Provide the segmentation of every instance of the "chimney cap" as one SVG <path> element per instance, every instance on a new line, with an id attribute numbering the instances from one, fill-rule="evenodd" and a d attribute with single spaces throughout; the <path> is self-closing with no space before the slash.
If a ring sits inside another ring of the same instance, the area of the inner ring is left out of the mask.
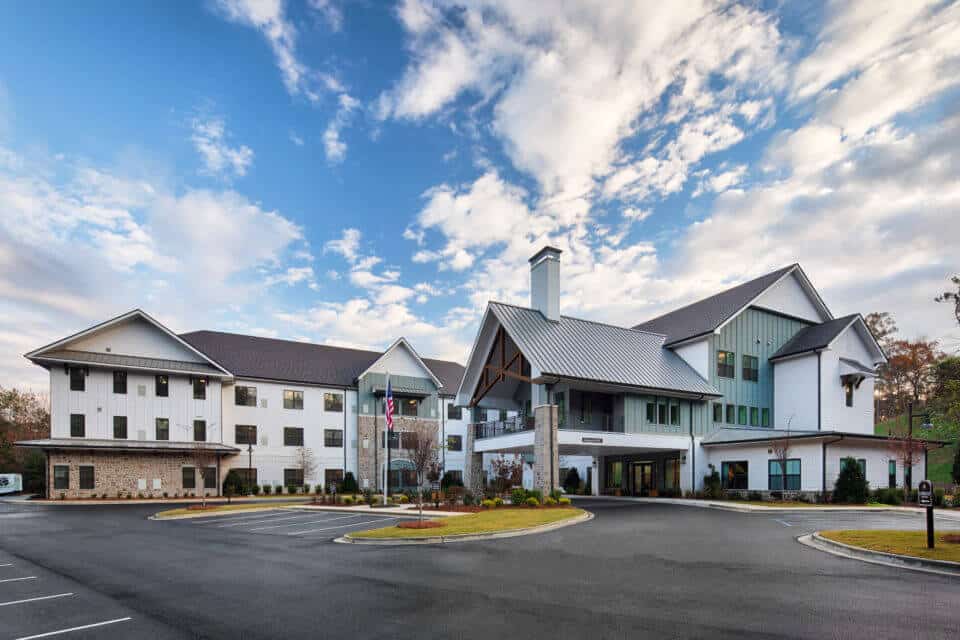
<path id="1" fill-rule="evenodd" d="M 542 248 L 529 259 L 529 263 L 533 263 L 537 261 L 545 254 L 551 254 L 558 258 L 563 251 L 550 245 L 547 245 Z"/>

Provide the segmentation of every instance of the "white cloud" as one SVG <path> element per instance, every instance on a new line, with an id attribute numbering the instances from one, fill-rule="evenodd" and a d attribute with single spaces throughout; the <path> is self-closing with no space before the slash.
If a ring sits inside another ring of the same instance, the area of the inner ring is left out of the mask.
<path id="1" fill-rule="evenodd" d="M 340 31 L 343 26 L 343 15 L 342 11 L 335 0 L 309 0 L 308 4 L 310 8 L 318 12 L 333 31 Z"/>
<path id="2" fill-rule="evenodd" d="M 289 131 L 289 137 L 290 141 L 295 145 L 300 147 L 304 146 L 305 142 L 303 138 L 294 131 Z"/>
<path id="3" fill-rule="evenodd" d="M 325 251 L 330 251 L 341 255 L 353 264 L 358 258 L 358 253 L 361 236 L 360 230 L 356 228 L 345 228 L 340 238 L 328 241 L 324 247 Z"/>
<path id="4" fill-rule="evenodd" d="M 341 137 L 341 131 L 349 122 L 352 113 L 359 105 L 358 101 L 345 93 L 341 93 L 338 99 L 338 108 L 333 118 L 329 123 L 323 134 L 324 149 L 328 162 L 335 164 L 343 161 L 346 156 L 347 146 Z"/>
<path id="5" fill-rule="evenodd" d="M 231 173 L 238 176 L 244 176 L 253 161 L 254 153 L 247 145 L 232 147 L 226 142 L 227 135 L 224 120 L 220 118 L 195 118 L 192 123 L 192 134 L 191 139 L 197 151 L 203 159 L 206 172 L 215 175 L 225 175 Z"/>

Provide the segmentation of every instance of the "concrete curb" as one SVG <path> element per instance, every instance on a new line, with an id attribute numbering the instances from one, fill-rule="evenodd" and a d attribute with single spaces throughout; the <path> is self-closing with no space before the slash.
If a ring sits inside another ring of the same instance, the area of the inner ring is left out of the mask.
<path id="1" fill-rule="evenodd" d="M 960 563 L 949 561 L 927 559 L 875 551 L 823 538 L 818 531 L 797 538 L 798 542 L 806 546 L 837 556 L 890 567 L 919 571 L 960 578 Z"/>
<path id="2" fill-rule="evenodd" d="M 267 506 L 251 505 L 250 509 L 239 509 L 226 511 L 212 512 L 202 512 L 185 514 L 174 516 L 162 517 L 158 517 L 160 512 L 147 517 L 148 520 L 159 521 L 171 521 L 200 518 L 205 518 L 221 516 L 249 514 L 271 509 L 282 510 L 296 509 L 296 506 L 287 505 Z"/>
<path id="3" fill-rule="evenodd" d="M 58 507 L 101 506 L 117 506 L 121 505 L 138 506 L 149 504 L 160 506 L 186 504 L 202 504 L 200 498 L 135 499 L 58 500 L 17 500 L 0 498 L 0 503 L 35 506 Z M 234 504 L 269 505 L 272 500 L 278 503 L 287 501 L 286 497 L 273 499 L 258 498 L 233 498 L 229 504 L 225 498 L 208 498 L 206 503 L 215 505 Z M 289 501 L 307 503 L 308 498 L 292 496 Z"/>
<path id="4" fill-rule="evenodd" d="M 576 496 L 577 501 L 588 499 L 597 500 L 653 504 L 667 504 L 700 508 L 708 508 L 745 513 L 809 513 L 828 512 L 841 513 L 845 512 L 862 513 L 874 513 L 893 512 L 913 514 L 923 514 L 925 509 L 917 507 L 908 507 L 889 505 L 875 507 L 859 506 L 831 506 L 827 505 L 804 507 L 768 507 L 743 504 L 739 504 L 735 501 L 716 501 L 692 499 L 601 496 Z M 934 510 L 937 516 L 954 520 L 960 520 L 960 511 L 938 508 Z"/>
<path id="5" fill-rule="evenodd" d="M 593 513 L 586 511 L 582 515 L 572 518 L 556 522 L 529 528 L 507 530 L 482 534 L 463 534 L 444 536 L 440 535 L 423 538 L 402 538 L 380 539 L 351 538 L 347 536 L 336 538 L 334 542 L 348 544 L 375 546 L 394 546 L 440 544 L 508 538 L 543 533 L 586 522 L 595 518 Z"/>

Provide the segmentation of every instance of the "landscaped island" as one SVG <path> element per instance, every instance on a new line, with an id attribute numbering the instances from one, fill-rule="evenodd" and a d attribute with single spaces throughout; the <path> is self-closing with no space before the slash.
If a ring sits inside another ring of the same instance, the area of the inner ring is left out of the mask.
<path id="1" fill-rule="evenodd" d="M 928 549 L 926 543 L 926 532 L 922 530 L 905 531 L 897 530 L 836 530 L 832 531 L 822 531 L 819 535 L 829 540 L 874 551 L 915 557 L 927 559 L 960 562 L 960 533 L 947 531 L 936 534 L 935 549 Z"/>
<path id="2" fill-rule="evenodd" d="M 581 509 L 572 507 L 532 508 L 519 507 L 517 508 L 498 508 L 462 516 L 457 516 L 444 519 L 442 527 L 425 529 L 408 529 L 394 526 L 348 534 L 348 538 L 363 539 L 423 538 L 441 536 L 449 536 L 493 533 L 526 529 L 559 522 L 583 516 L 586 512 Z"/>

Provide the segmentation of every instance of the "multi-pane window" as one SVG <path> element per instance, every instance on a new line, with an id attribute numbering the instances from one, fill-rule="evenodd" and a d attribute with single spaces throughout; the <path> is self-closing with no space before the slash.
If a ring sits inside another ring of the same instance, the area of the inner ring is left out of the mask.
<path id="1" fill-rule="evenodd" d="M 324 447 L 343 447 L 343 431 L 339 429 L 324 429 Z"/>
<path id="2" fill-rule="evenodd" d="M 283 469 L 284 486 L 289 487 L 299 487 L 304 485 L 304 469 L 291 468 L 293 469 Z"/>
<path id="3" fill-rule="evenodd" d="M 206 437 L 206 420 L 194 420 L 193 425 L 194 434 L 193 437 L 194 441 L 201 442 L 205 442 L 207 438 Z"/>
<path id="4" fill-rule="evenodd" d="M 126 416 L 113 416 L 113 437 L 116 439 L 127 439 L 128 435 L 128 424 Z"/>
<path id="5" fill-rule="evenodd" d="M 196 399 L 202 400 L 206 399 L 207 379 L 205 378 L 193 378 L 193 398 Z"/>
<path id="6" fill-rule="evenodd" d="M 786 462 L 786 477 L 784 478 L 782 465 L 780 460 L 768 460 L 768 489 L 779 491 L 785 490 L 790 491 L 799 491 L 801 486 L 801 463 L 800 459 L 788 459 Z"/>
<path id="7" fill-rule="evenodd" d="M 747 407 L 743 405 L 738 405 L 738 425 L 747 425 L 748 414 Z"/>
<path id="8" fill-rule="evenodd" d="M 303 428 L 291 427 L 285 427 L 283 432 L 284 442 L 284 446 L 303 446 L 304 442 L 304 432 Z"/>
<path id="9" fill-rule="evenodd" d="M 95 477 L 94 466 L 90 465 L 82 465 L 78 467 L 79 475 L 79 489 L 84 490 L 91 490 L 95 488 Z"/>
<path id="10" fill-rule="evenodd" d="M 723 422 L 723 403 L 713 403 L 713 420 L 715 423 L 719 423 Z"/>
<path id="11" fill-rule="evenodd" d="M 255 407 L 257 404 L 257 388 L 250 386 L 235 386 L 235 405 L 240 406 L 250 406 Z"/>
<path id="12" fill-rule="evenodd" d="M 734 404 L 726 404 L 726 422 L 729 424 L 736 424 L 735 406 Z"/>
<path id="13" fill-rule="evenodd" d="M 455 404 L 451 403 L 447 405 L 447 420 L 462 420 L 462 407 L 454 405 Z"/>
<path id="14" fill-rule="evenodd" d="M 761 408 L 761 427 L 770 427 L 770 408 Z"/>
<path id="15" fill-rule="evenodd" d="M 721 463 L 721 476 L 722 486 L 724 489 L 739 490 L 748 490 L 748 461 L 735 461 L 729 462 L 725 461 Z"/>
<path id="16" fill-rule="evenodd" d="M 196 471 L 194 467 L 182 467 L 182 489 L 196 489 Z"/>
<path id="17" fill-rule="evenodd" d="M 303 391 L 289 390 L 283 390 L 283 405 L 284 409 L 290 409 L 303 410 Z"/>
<path id="18" fill-rule="evenodd" d="M 257 429 L 256 425 L 235 425 L 235 444 L 247 445 L 248 444 L 256 444 L 257 438 Z"/>
<path id="19" fill-rule="evenodd" d="M 734 378 L 735 376 L 735 353 L 721 350 L 717 352 L 717 377 Z"/>
<path id="20" fill-rule="evenodd" d="M 69 369 L 70 381 L 70 391 L 85 391 L 85 373 L 84 368 L 72 367 Z"/>
<path id="21" fill-rule="evenodd" d="M 418 415 L 420 400 L 416 398 L 400 398 L 398 402 L 400 409 L 401 415 L 405 416 L 414 417 Z"/>
<path id="22" fill-rule="evenodd" d="M 169 440 L 169 419 L 165 418 L 156 418 L 156 440 Z"/>
<path id="23" fill-rule="evenodd" d="M 679 402 L 675 404 L 671 403 L 670 408 L 670 424 L 676 426 L 680 425 L 680 409 Z"/>
<path id="24" fill-rule="evenodd" d="M 113 371 L 113 394 L 127 394 L 127 372 L 123 371 Z"/>
<path id="25" fill-rule="evenodd" d="M 401 439 L 400 432 L 393 430 L 389 431 L 389 449 L 396 449 L 400 448 L 400 441 Z M 381 432 L 381 446 L 383 446 L 386 436 Z"/>
<path id="26" fill-rule="evenodd" d="M 70 433 L 71 437 L 85 437 L 85 414 L 70 414 Z"/>
<path id="27" fill-rule="evenodd" d="M 758 381 L 759 377 L 759 360 L 757 357 L 748 355 L 742 355 L 742 378 L 746 381 Z"/>
<path id="28" fill-rule="evenodd" d="M 664 486 L 668 489 L 680 489 L 680 460 L 676 458 L 670 458 L 665 461 Z"/>
<path id="29" fill-rule="evenodd" d="M 169 377 L 166 375 L 157 375 L 155 378 L 155 395 L 158 397 L 169 397 Z"/>
<path id="30" fill-rule="evenodd" d="M 324 411 L 335 412 L 343 412 L 343 394 L 326 392 L 324 395 Z"/>
<path id="31" fill-rule="evenodd" d="M 590 424 L 592 421 L 592 396 L 581 393 L 579 394 L 580 402 L 580 409 L 579 422 L 582 424 Z"/>
<path id="32" fill-rule="evenodd" d="M 554 401 L 558 407 L 558 426 L 562 427 L 566 425 L 566 419 L 567 409 L 564 392 L 556 392 L 554 395 Z"/>
<path id="33" fill-rule="evenodd" d="M 69 490 L 69 465 L 54 465 L 54 489 L 63 490 Z"/>
<path id="34" fill-rule="evenodd" d="M 888 465 L 888 488 L 896 488 L 896 460 L 889 460 Z"/>
<path id="35" fill-rule="evenodd" d="M 759 426 L 760 424 L 759 411 L 759 407 L 750 407 L 750 426 Z"/>
<path id="36" fill-rule="evenodd" d="M 457 452 L 462 451 L 462 439 L 463 439 L 461 435 L 447 435 L 447 448 L 449 451 L 453 451 Z"/>
<path id="37" fill-rule="evenodd" d="M 658 424 L 667 424 L 666 413 L 667 408 L 666 404 L 660 403 L 658 405 Z"/>
<path id="38" fill-rule="evenodd" d="M 203 477 L 204 489 L 217 489 L 217 478 L 216 467 L 208 467 Z"/>
<path id="39" fill-rule="evenodd" d="M 651 402 L 646 402 L 646 422 L 652 424 L 656 422 L 656 407 L 655 403 Z"/>
<path id="40" fill-rule="evenodd" d="M 851 383 L 844 384 L 845 398 L 845 405 L 848 407 L 854 407 L 854 387 Z"/>
<path id="41" fill-rule="evenodd" d="M 339 486 L 342 482 L 344 474 L 343 469 L 326 469 L 324 472 L 324 482 L 326 487 L 330 489 L 332 484 L 335 483 Z"/>

